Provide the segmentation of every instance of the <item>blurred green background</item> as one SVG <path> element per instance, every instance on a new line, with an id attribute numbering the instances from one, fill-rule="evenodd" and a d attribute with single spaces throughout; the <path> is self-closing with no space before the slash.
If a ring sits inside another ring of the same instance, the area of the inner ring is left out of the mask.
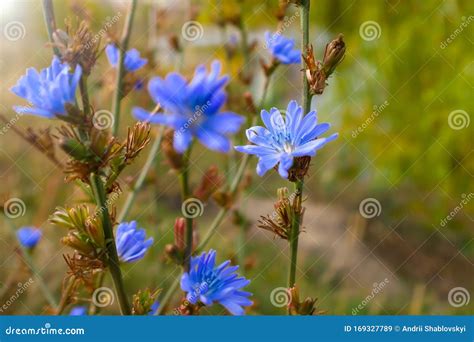
<path id="1" fill-rule="evenodd" d="M 331 78 L 324 94 L 312 99 L 321 122 L 330 122 L 341 137 L 326 147 L 315 157 L 305 186 L 306 208 L 297 279 L 303 296 L 318 297 L 318 307 L 330 314 L 352 314 L 361 303 L 366 303 L 356 314 L 465 314 L 473 312 L 473 299 L 458 307 L 449 302 L 451 290 L 460 286 L 473 295 L 474 285 L 474 246 L 473 242 L 474 190 L 473 126 L 472 122 L 474 72 L 473 57 L 474 3 L 470 1 L 368 1 L 314 0 L 311 4 L 311 41 L 318 59 L 322 58 L 325 44 L 343 32 L 347 47 L 345 59 Z M 150 62 L 143 76 L 164 75 L 182 65 L 183 74 L 191 76 L 196 65 L 220 58 L 231 77 L 228 106 L 236 111 L 245 111 L 242 91 L 249 90 L 257 100 L 262 92 L 260 59 L 268 60 L 268 53 L 263 47 L 263 31 L 276 29 L 279 1 L 139 1 L 130 44 L 149 58 Z M 16 227 L 33 224 L 44 229 L 44 238 L 35 252 L 34 260 L 55 296 L 59 297 L 62 279 L 66 270 L 62 255 L 71 252 L 58 241 L 65 233 L 46 222 L 56 206 L 81 202 L 86 198 L 76 185 L 64 183 L 62 171 L 20 138 L 11 128 L 0 137 L 0 174 L 2 199 L 21 198 L 26 204 L 26 214 L 13 221 Z M 272 305 L 270 298 L 274 289 L 285 286 L 289 252 L 286 243 L 255 227 L 258 217 L 272 212 L 277 188 L 287 184 L 273 172 L 260 179 L 252 171 L 253 181 L 238 208 L 251 223 L 244 236 L 229 216 L 211 243 L 221 261 L 230 258 L 242 265 L 242 273 L 253 281 L 248 289 L 255 294 L 251 314 L 284 314 L 285 310 Z M 181 213 L 177 179 L 160 155 L 128 218 L 138 220 L 157 243 L 141 262 L 123 267 L 129 293 L 145 287 L 166 289 L 179 271 L 163 257 L 164 245 L 173 241 L 172 227 L 175 217 Z M 40 68 L 49 65 L 52 55 L 43 21 L 41 1 L 1 1 L 0 74 L 2 78 L 0 112 L 9 119 L 16 117 L 11 105 L 24 103 L 8 91 L 29 66 Z M 126 12 L 126 1 L 54 1 L 59 28 L 67 16 L 75 26 L 81 20 L 88 21 L 93 31 L 98 32 L 117 14 L 121 18 L 103 35 L 102 46 L 111 37 L 120 35 Z M 15 247 L 15 239 L 3 222 L 0 231 L 0 305 L 16 290 L 10 285 L 28 280 Z M 265 107 L 285 108 L 289 99 L 300 99 L 300 66 L 280 67 L 272 81 Z M 94 109 L 111 109 L 113 72 L 102 54 L 90 78 L 90 91 Z M 251 44 L 255 42 L 247 69 L 255 77 L 248 87 L 238 79 L 244 56 L 239 52 L 240 32 L 233 24 L 222 24 L 225 18 L 241 15 Z M 46 302 L 35 284 L 2 313 L 17 314 L 41 314 Z M 195 168 L 191 177 L 194 186 L 210 165 L 217 164 L 225 175 L 226 157 L 198 147 L 193 153 Z M 128 96 L 123 102 L 121 136 L 133 122 L 129 108 L 138 105 L 150 109 L 154 106 L 144 89 Z M 299 40 L 299 17 L 295 6 L 291 5 L 286 13 L 283 34 Z M 14 127 L 23 130 L 45 128 L 59 123 L 24 116 L 15 121 Z M 191 42 L 182 38 L 182 26 L 191 19 L 203 25 L 202 37 Z M 197 229 L 203 234 L 219 208 L 210 202 L 197 222 Z M 125 194 L 146 158 L 146 151 L 120 181 Z M 361 216 L 360 203 L 369 197 L 380 204 L 376 217 L 367 219 Z M 174 36 L 182 42 L 182 56 L 170 47 L 170 39 Z M 7 33 L 13 22 L 19 30 L 19 37 Z M 373 297 L 373 289 L 382 282 L 389 284 Z M 118 313 L 115 304 L 104 313 Z M 203 313 L 224 313 L 216 307 Z M 234 38 L 238 41 L 235 53 L 231 51 Z M 124 195 L 115 204 L 120 209 Z"/>

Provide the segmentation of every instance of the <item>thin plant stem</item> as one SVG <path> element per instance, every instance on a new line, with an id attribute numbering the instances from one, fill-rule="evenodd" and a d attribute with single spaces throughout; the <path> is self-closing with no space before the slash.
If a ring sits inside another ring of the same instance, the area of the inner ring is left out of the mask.
<path id="1" fill-rule="evenodd" d="M 30 251 L 26 248 L 19 242 L 19 247 L 24 261 L 35 278 L 44 296 L 49 304 L 53 308 L 57 308 L 57 302 L 56 300 L 50 291 L 44 280 L 40 274 L 33 261 L 31 257 Z M 11 231 L 14 236 L 16 235 L 16 232 L 11 221 L 10 220 L 6 220 Z"/>
<path id="2" fill-rule="evenodd" d="M 193 236 L 193 219 L 191 216 L 186 214 L 186 209 L 187 208 L 182 208 L 183 214 L 185 218 L 186 224 L 186 234 L 184 255 L 184 259 L 183 268 L 185 272 L 189 271 L 192 252 Z M 183 157 L 183 165 L 180 172 L 179 176 L 181 188 L 181 195 L 183 207 L 185 207 L 185 201 L 189 198 L 190 194 L 189 183 L 189 160 L 191 152 L 191 146 L 184 154 Z"/>
<path id="3" fill-rule="evenodd" d="M 53 5 L 52 0 L 43 0 L 43 10 L 44 18 L 48 33 L 49 39 L 52 45 L 53 44 L 54 44 L 53 34 L 57 27 L 56 24 Z M 57 47 L 53 45 L 52 48 L 55 55 L 59 57 L 61 56 L 58 48 Z"/>
<path id="4" fill-rule="evenodd" d="M 83 109 L 85 115 L 88 116 L 90 113 L 90 103 L 87 85 L 87 76 L 83 74 L 80 80 L 79 84 L 82 101 Z"/>
<path id="5" fill-rule="evenodd" d="M 293 216 L 289 240 L 291 255 L 290 260 L 290 264 L 288 280 L 288 288 L 292 288 L 295 284 L 296 272 L 297 261 L 298 247 L 298 240 L 300 231 L 301 219 L 301 215 L 298 213 Z M 293 203 L 301 203 L 302 199 L 303 186 L 304 184 L 302 180 L 295 181 L 295 198 Z"/>
<path id="6" fill-rule="evenodd" d="M 91 302 L 88 309 L 88 315 L 95 315 L 100 311 L 101 307 L 95 305 L 93 300 Z M 99 273 L 95 288 L 97 289 L 98 288 L 102 287 L 103 282 L 105 277 L 105 273 L 107 273 L 103 271 Z"/>
<path id="7" fill-rule="evenodd" d="M 93 173 L 90 176 L 90 182 L 96 202 L 101 214 L 107 253 L 107 261 L 114 284 L 121 311 L 123 315 L 130 315 L 131 311 L 128 299 L 126 293 L 122 277 L 119 260 L 116 247 L 113 233 L 113 229 L 108 210 L 106 200 L 106 195 L 103 184 L 99 177 Z"/>
<path id="8" fill-rule="evenodd" d="M 304 183 L 304 179 L 298 179 L 295 183 L 295 198 L 293 204 L 299 207 L 292 219 L 289 242 L 290 248 L 290 260 L 288 282 L 288 288 L 294 287 L 296 279 L 296 272 L 298 252 L 298 244 L 301 221 L 301 205 Z M 300 6 L 301 30 L 301 50 L 303 55 L 305 55 L 309 41 L 309 20 L 310 0 L 301 0 Z M 309 90 L 309 84 L 305 73 L 302 73 L 302 82 L 303 88 L 302 97 L 303 113 L 308 113 L 310 109 L 311 98 Z M 302 68 L 304 71 L 304 61 L 302 58 Z M 288 310 L 288 314 L 291 315 L 290 310 Z"/>
<path id="9" fill-rule="evenodd" d="M 124 59 L 125 61 L 125 54 L 127 50 L 132 28 L 134 14 L 135 12 L 137 0 L 131 0 L 130 6 L 123 31 L 120 43 L 118 47 L 119 49 L 119 57 L 117 65 L 117 71 L 116 80 L 115 91 L 112 108 L 112 112 L 114 116 L 114 122 L 112 130 L 112 134 L 116 136 L 118 132 L 120 120 L 120 114 L 121 102 L 123 95 L 123 78 L 125 74 Z"/>
<path id="10" fill-rule="evenodd" d="M 62 294 L 60 301 L 60 302 L 55 313 L 57 315 L 61 315 L 64 311 L 66 308 L 68 304 L 68 300 L 74 287 L 75 280 L 74 276 L 68 279 L 68 283 Z"/>
<path id="11" fill-rule="evenodd" d="M 158 154 L 165 128 L 164 126 L 160 127 L 153 143 L 150 150 L 146 161 L 131 191 L 127 197 L 124 205 L 118 216 L 118 222 L 122 222 L 128 214 L 135 200 L 138 193 L 142 187 L 144 183 L 146 176 L 153 165 Z"/>

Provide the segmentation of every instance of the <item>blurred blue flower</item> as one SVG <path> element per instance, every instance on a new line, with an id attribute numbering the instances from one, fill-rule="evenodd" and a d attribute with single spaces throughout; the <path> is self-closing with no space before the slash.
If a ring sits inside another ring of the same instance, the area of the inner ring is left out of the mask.
<path id="1" fill-rule="evenodd" d="M 147 64 L 147 59 L 141 58 L 138 50 L 134 49 L 130 49 L 125 53 L 124 64 L 125 69 L 130 72 L 133 72 L 141 68 Z M 116 67 L 118 63 L 119 59 L 119 50 L 117 46 L 113 44 L 108 44 L 105 49 L 106 54 L 110 64 L 114 67 Z"/>
<path id="2" fill-rule="evenodd" d="M 14 94 L 27 100 L 32 106 L 15 106 L 14 109 L 18 114 L 30 114 L 48 118 L 53 118 L 58 115 L 62 115 L 66 114 L 65 104 L 69 103 L 71 104 L 75 103 L 75 94 L 78 83 L 82 73 L 82 68 L 78 65 L 72 74 L 70 66 L 66 63 L 61 63 L 59 59 L 55 56 L 52 61 L 52 65 L 39 72 L 33 68 L 27 69 L 26 75 L 22 76 L 11 90 Z"/>
<path id="3" fill-rule="evenodd" d="M 150 308 L 150 313 L 149 311 L 148 315 L 155 315 L 157 312 L 159 308 L 160 304 L 158 300 L 156 301 L 152 304 Z"/>
<path id="4" fill-rule="evenodd" d="M 194 136 L 204 145 L 210 149 L 222 152 L 228 152 L 232 146 L 226 134 L 232 134 L 237 132 L 244 121 L 243 117 L 232 112 L 219 112 L 227 97 L 223 88 L 228 79 L 227 76 L 219 77 L 221 66 L 218 61 L 214 61 L 211 66 L 209 74 L 204 66 L 197 67 L 193 78 L 189 83 L 182 75 L 175 73 L 169 73 L 165 79 L 158 77 L 151 79 L 148 85 L 149 92 L 154 101 L 162 106 L 167 113 L 163 115 L 150 113 L 141 108 L 135 107 L 132 112 L 138 120 L 158 124 L 162 124 L 174 128 L 175 132 L 173 141 L 175 150 L 180 153 L 186 151 Z"/>
<path id="5" fill-rule="evenodd" d="M 271 34 L 268 30 L 265 34 L 266 47 L 270 50 L 272 55 L 280 62 L 284 64 L 297 64 L 301 63 L 301 53 L 298 49 L 294 49 L 295 42 L 294 39 L 290 39 L 278 33 Z"/>
<path id="6" fill-rule="evenodd" d="M 260 158 L 256 169 L 259 176 L 263 176 L 266 172 L 274 167 L 279 163 L 278 170 L 281 177 L 288 178 L 288 171 L 293 164 L 294 157 L 314 156 L 317 150 L 324 146 L 328 142 L 334 140 L 338 135 L 337 133 L 325 138 L 317 138 L 322 134 L 326 132 L 331 126 L 327 123 L 317 124 L 317 115 L 315 110 L 304 116 L 301 108 L 296 101 L 290 101 L 287 108 L 285 117 L 283 117 L 278 109 L 272 108 L 269 113 L 265 110 L 261 110 L 261 117 L 266 128 L 261 126 L 257 126 L 247 129 L 246 134 L 249 141 L 255 145 L 237 146 L 234 148 L 239 152 L 257 155 Z"/>
<path id="7" fill-rule="evenodd" d="M 228 260 L 218 266 L 215 266 L 216 251 L 211 250 L 207 253 L 203 252 L 200 256 L 192 257 L 190 271 L 183 273 L 181 280 L 181 289 L 187 293 L 186 299 L 191 303 L 195 305 L 198 301 L 207 306 L 212 305 L 215 301 L 224 306 L 232 315 L 240 315 L 244 314 L 244 310 L 243 306 L 248 306 L 252 305 L 252 301 L 247 298 L 253 294 L 240 290 L 251 282 L 243 277 L 239 277 L 235 272 L 239 266 L 229 266 L 230 261 Z"/>
<path id="8" fill-rule="evenodd" d="M 80 316 L 87 315 L 87 308 L 84 306 L 76 306 L 72 308 L 69 315 L 72 316 Z"/>
<path id="9" fill-rule="evenodd" d="M 42 234 L 41 230 L 35 227 L 28 226 L 24 226 L 17 230 L 17 238 L 21 245 L 27 248 L 31 248 L 35 247 L 41 238 Z"/>
<path id="10" fill-rule="evenodd" d="M 124 222 L 119 224 L 116 234 L 116 245 L 119 258 L 122 262 L 133 262 L 142 259 L 147 251 L 153 243 L 153 238 L 146 239 L 145 241 L 146 235 L 144 228 L 137 229 L 137 221 L 132 221 L 130 222 Z"/>

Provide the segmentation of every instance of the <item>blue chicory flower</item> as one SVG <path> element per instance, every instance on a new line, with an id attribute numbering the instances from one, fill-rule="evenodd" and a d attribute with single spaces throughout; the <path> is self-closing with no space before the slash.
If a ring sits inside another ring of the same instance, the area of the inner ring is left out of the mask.
<path id="1" fill-rule="evenodd" d="M 148 315 L 155 315 L 157 312 L 159 308 L 160 304 L 158 300 L 157 300 L 151 305 L 150 309 L 150 313 L 149 311 Z"/>
<path id="2" fill-rule="evenodd" d="M 141 58 L 138 50 L 134 49 L 130 49 L 125 53 L 124 64 L 125 69 L 130 72 L 133 72 L 138 70 L 148 63 L 147 59 Z M 117 46 L 113 44 L 108 44 L 105 49 L 106 54 L 110 64 L 114 67 L 116 67 L 118 63 L 119 59 L 119 50 Z"/>
<path id="3" fill-rule="evenodd" d="M 59 115 L 66 115 L 66 103 L 75 104 L 75 94 L 78 83 L 82 73 L 81 65 L 77 65 L 73 73 L 70 67 L 67 63 L 61 63 L 59 59 L 55 56 L 52 61 L 52 65 L 38 72 L 34 67 L 27 69 L 26 75 L 22 76 L 11 90 L 14 94 L 27 100 L 33 106 L 15 106 L 14 109 L 18 114 L 30 114 L 48 118 L 53 118 Z"/>
<path id="4" fill-rule="evenodd" d="M 200 256 L 192 257 L 191 262 L 190 271 L 183 273 L 181 280 L 181 287 L 183 291 L 187 292 L 186 298 L 190 303 L 195 304 L 199 301 L 207 306 L 212 305 L 215 301 L 224 306 L 232 315 L 244 315 L 244 310 L 243 306 L 248 306 L 252 305 L 252 301 L 247 298 L 253 294 L 240 290 L 251 282 L 243 277 L 240 277 L 234 272 L 240 267 L 236 266 L 229 266 L 230 260 L 224 262 L 218 266 L 215 266 L 216 253 L 213 249 L 208 252 L 203 252 Z"/>
<path id="5" fill-rule="evenodd" d="M 218 61 L 213 61 L 209 74 L 204 66 L 197 67 L 193 78 L 189 83 L 181 74 L 171 73 L 164 79 L 157 77 L 152 78 L 148 85 L 149 92 L 154 101 L 162 106 L 167 113 L 163 115 L 150 113 L 141 108 L 135 107 L 132 112 L 138 120 L 158 124 L 162 124 L 175 129 L 173 142 L 175 150 L 180 153 L 186 151 L 194 137 L 211 150 L 222 152 L 228 152 L 232 146 L 227 136 L 237 132 L 244 121 L 243 117 L 232 112 L 219 112 L 227 97 L 223 88 L 228 79 L 228 76 L 219 77 L 221 66 Z"/>
<path id="6" fill-rule="evenodd" d="M 26 248 L 34 248 L 42 237 L 42 233 L 41 230 L 35 227 L 27 226 L 19 228 L 16 233 L 17 237 L 17 238 L 21 245 L 25 247 Z"/>
<path id="7" fill-rule="evenodd" d="M 133 262 L 142 259 L 147 251 L 153 243 L 153 238 L 146 239 L 146 233 L 143 228 L 137 229 L 137 221 L 132 221 L 130 222 L 123 222 L 119 224 L 116 234 L 116 245 L 119 258 L 122 262 Z"/>
<path id="8" fill-rule="evenodd" d="M 76 306 L 72 308 L 69 315 L 72 316 L 80 316 L 87 315 L 87 308 L 84 306 Z"/>
<path id="9" fill-rule="evenodd" d="M 287 38 L 279 33 L 272 33 L 268 31 L 265 34 L 266 47 L 270 50 L 273 57 L 283 64 L 297 64 L 301 63 L 301 53 L 298 49 L 294 49 L 295 41 L 292 39 Z"/>
<path id="10" fill-rule="evenodd" d="M 303 111 L 296 101 L 290 101 L 287 107 L 286 114 L 284 118 L 277 108 L 272 108 L 269 112 L 265 110 L 261 110 L 261 117 L 266 128 L 261 126 L 257 126 L 247 129 L 246 134 L 249 141 L 255 145 L 237 146 L 234 148 L 239 152 L 256 155 L 260 158 L 256 169 L 259 176 L 263 176 L 266 172 L 274 167 L 279 163 L 278 170 L 281 177 L 288 178 L 288 171 L 293 164 L 294 157 L 314 156 L 317 150 L 324 146 L 328 142 L 333 140 L 339 135 L 336 133 L 324 138 L 317 138 L 322 134 L 326 132 L 331 126 L 327 123 L 317 124 L 317 111 L 312 111 L 306 115 L 303 115 Z"/>

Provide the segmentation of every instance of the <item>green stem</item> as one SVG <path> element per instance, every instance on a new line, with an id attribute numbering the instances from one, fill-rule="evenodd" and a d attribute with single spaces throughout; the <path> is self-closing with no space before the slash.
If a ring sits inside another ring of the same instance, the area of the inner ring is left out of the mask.
<path id="1" fill-rule="evenodd" d="M 118 216 L 118 222 L 122 222 L 128 214 L 133 204 L 138 193 L 142 187 L 144 183 L 147 174 L 154 163 L 156 156 L 157 158 L 158 153 L 164 133 L 165 128 L 163 125 L 159 130 L 152 145 L 147 158 L 146 162 L 141 170 L 136 182 L 132 190 L 127 197 L 124 205 Z"/>
<path id="2" fill-rule="evenodd" d="M 309 18 L 310 4 L 310 0 L 301 0 L 300 12 L 302 37 L 301 38 L 301 50 L 302 54 L 306 56 L 306 51 L 309 44 Z M 302 96 L 303 108 L 303 112 L 306 113 L 310 112 L 311 99 L 309 83 L 305 72 L 302 73 L 303 92 Z M 302 70 L 305 70 L 305 63 L 302 58 L 301 65 Z"/>
<path id="3" fill-rule="evenodd" d="M 49 304 L 52 308 L 56 308 L 57 304 L 56 300 L 50 291 L 45 282 L 43 278 L 42 278 L 33 261 L 30 253 L 31 251 L 26 248 L 20 243 L 19 245 L 24 261 L 28 267 L 38 283 L 40 288 Z M 13 235 L 16 236 L 16 231 L 12 224 L 10 220 L 5 220 L 7 221 Z"/>
<path id="4" fill-rule="evenodd" d="M 301 219 L 301 215 L 298 213 L 293 216 L 289 240 L 291 257 L 290 258 L 290 267 L 288 281 L 288 288 L 295 286 L 296 272 L 297 261 L 298 249 L 298 240 L 300 231 Z M 297 203 L 301 204 L 303 189 L 303 180 L 299 180 L 295 182 L 295 199 L 293 200 L 293 204 Z"/>
<path id="5" fill-rule="evenodd" d="M 137 0 L 132 0 L 130 4 L 130 8 L 128 12 L 125 25 L 123 29 L 122 36 L 119 46 L 119 58 L 117 66 L 117 74 L 115 90 L 114 98 L 113 103 L 112 110 L 114 117 L 114 123 L 112 131 L 112 135 L 116 136 L 118 132 L 120 119 L 120 110 L 121 102 L 123 94 L 123 78 L 125 74 L 124 59 L 125 61 L 125 54 L 127 50 L 131 32 L 134 14 L 135 12 Z"/>
<path id="6" fill-rule="evenodd" d="M 182 207 L 186 223 L 186 234 L 184 256 L 184 262 L 183 267 L 185 272 L 189 271 L 192 252 L 193 236 L 193 220 L 191 216 L 186 214 L 186 209 Z M 189 180 L 189 160 L 191 152 L 191 146 L 184 154 L 183 157 L 183 165 L 181 169 L 179 177 L 180 181 L 182 202 L 183 203 L 190 197 Z"/>
<path id="7" fill-rule="evenodd" d="M 53 34 L 56 29 L 56 24 L 54 12 L 54 8 L 52 2 L 52 0 L 43 0 L 43 8 L 44 18 L 48 33 L 49 39 L 52 44 L 54 44 Z M 59 50 L 56 46 L 53 45 L 52 50 L 53 48 L 53 51 L 56 56 L 61 57 Z"/>
<path id="8" fill-rule="evenodd" d="M 61 315 L 64 311 L 69 303 L 69 299 L 71 295 L 71 293 L 74 287 L 75 280 L 74 276 L 68 279 L 68 283 L 62 294 L 60 302 L 55 313 L 57 315 Z"/>
<path id="9" fill-rule="evenodd" d="M 294 287 L 296 279 L 296 271 L 298 251 L 298 244 L 301 221 L 301 205 L 304 183 L 304 179 L 298 179 L 295 183 L 295 199 L 293 200 L 293 204 L 297 209 L 292 219 L 292 223 L 289 240 L 290 250 L 290 262 L 288 282 L 288 288 Z M 300 6 L 301 30 L 302 34 L 301 39 L 301 50 L 303 55 L 305 55 L 309 41 L 309 20 L 310 0 L 301 0 Z M 302 95 L 303 113 L 308 113 L 310 110 L 311 98 L 309 90 L 309 84 L 305 73 L 302 73 L 303 92 Z M 302 70 L 304 70 L 304 62 L 302 59 Z M 289 310 L 287 314 L 291 314 Z"/>
<path id="10" fill-rule="evenodd" d="M 83 109 L 85 115 L 88 116 L 90 113 L 90 103 L 87 85 L 87 76 L 83 74 L 81 78 L 80 77 L 80 82 L 79 84 L 82 101 Z"/>
<path id="11" fill-rule="evenodd" d="M 88 313 L 90 316 L 98 314 L 101 308 L 95 305 L 93 301 L 92 301 L 89 306 Z M 99 273 L 95 288 L 96 289 L 102 287 L 103 282 L 105 277 L 105 272 L 103 271 Z"/>
<path id="12" fill-rule="evenodd" d="M 131 311 L 124 285 L 121 272 L 120 265 L 114 238 L 112 224 L 110 218 L 106 201 L 106 196 L 103 183 L 98 176 L 93 173 L 90 176 L 90 183 L 93 191 L 97 206 L 100 210 L 102 217 L 102 222 L 107 253 L 107 261 L 114 284 L 116 292 L 119 302 L 121 311 L 123 315 L 130 315 Z"/>

